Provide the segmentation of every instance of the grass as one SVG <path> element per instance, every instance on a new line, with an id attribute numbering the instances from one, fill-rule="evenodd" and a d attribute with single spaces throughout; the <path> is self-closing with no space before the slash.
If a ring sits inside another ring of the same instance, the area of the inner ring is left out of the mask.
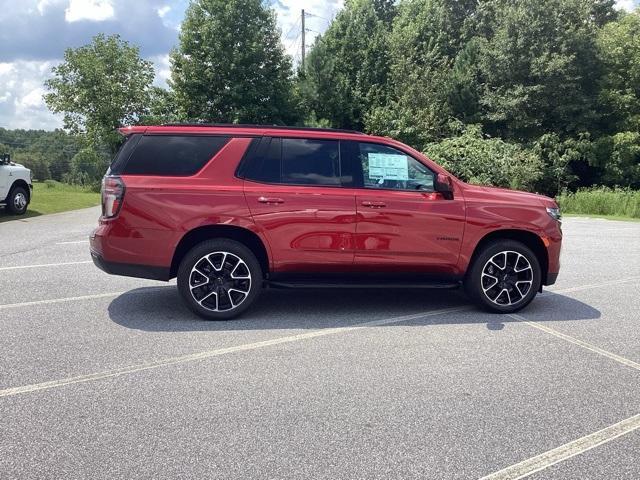
<path id="1" fill-rule="evenodd" d="M 100 194 L 95 192 L 88 188 L 74 185 L 70 185 L 52 181 L 47 181 L 42 183 L 34 183 L 34 191 L 32 200 L 25 215 L 17 216 L 12 215 L 5 211 L 0 210 L 0 222 L 27 218 L 47 214 L 56 213 L 96 206 L 100 204 Z"/>
<path id="2" fill-rule="evenodd" d="M 578 190 L 574 193 L 566 192 L 560 195 L 556 198 L 561 208 L 563 214 L 596 217 L 603 217 L 613 219 L 635 220 L 640 219 L 640 191 L 619 188 L 613 189 L 602 187 Z"/>

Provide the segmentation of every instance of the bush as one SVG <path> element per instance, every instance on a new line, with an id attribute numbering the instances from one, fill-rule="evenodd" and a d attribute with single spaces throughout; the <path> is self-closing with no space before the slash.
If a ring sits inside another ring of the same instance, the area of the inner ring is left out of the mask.
<path id="1" fill-rule="evenodd" d="M 55 188 L 60 184 L 57 181 L 49 179 L 50 180 L 45 180 L 44 183 L 46 186 L 46 188 Z"/>
<path id="2" fill-rule="evenodd" d="M 581 189 L 574 193 L 569 192 L 565 192 L 558 196 L 557 200 L 563 212 L 568 213 L 602 215 L 609 215 L 634 218 L 640 218 L 640 191 L 630 189 L 598 187 L 599 188 Z"/>
<path id="3" fill-rule="evenodd" d="M 483 135 L 479 126 L 467 126 L 461 135 L 428 145 L 426 149 L 427 155 L 452 173 L 467 182 L 494 186 L 528 190 L 533 190 L 535 184 L 542 177 L 543 167 L 542 160 L 530 151 L 518 145 L 505 142 L 496 138 L 488 138 Z"/>
<path id="4" fill-rule="evenodd" d="M 93 148 L 88 147 L 81 150 L 72 158 L 71 165 L 71 171 L 63 177 L 63 182 L 93 188 L 100 184 L 101 179 L 107 167 L 108 163 L 103 156 L 96 152 Z"/>

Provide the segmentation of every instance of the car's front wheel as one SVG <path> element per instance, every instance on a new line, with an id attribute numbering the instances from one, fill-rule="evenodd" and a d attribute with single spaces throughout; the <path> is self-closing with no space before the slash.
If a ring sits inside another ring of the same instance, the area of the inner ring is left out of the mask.
<path id="1" fill-rule="evenodd" d="M 512 240 L 499 240 L 486 245 L 479 253 L 472 264 L 465 281 L 465 288 L 469 296 L 478 304 L 486 310 L 499 313 L 513 313 L 527 306 L 537 294 L 541 284 L 542 274 L 540 264 L 536 256 L 530 248 L 520 242 Z"/>
<path id="2" fill-rule="evenodd" d="M 262 288 L 263 280 L 262 268 L 253 252 L 241 243 L 226 239 L 216 239 L 201 243 L 188 252 L 180 264 L 177 277 L 178 288 L 187 306 L 198 315 L 209 320 L 224 320 L 236 317 L 248 309 L 257 298 Z"/>
<path id="3" fill-rule="evenodd" d="M 25 213 L 27 209 L 29 201 L 29 195 L 25 188 L 21 187 L 14 187 L 7 198 L 7 206 L 10 212 L 16 215 L 21 215 Z"/>

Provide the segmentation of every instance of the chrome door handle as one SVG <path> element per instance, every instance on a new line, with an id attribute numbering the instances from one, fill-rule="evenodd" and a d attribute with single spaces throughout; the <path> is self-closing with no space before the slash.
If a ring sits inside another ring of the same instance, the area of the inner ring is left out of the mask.
<path id="1" fill-rule="evenodd" d="M 386 204 L 384 202 L 368 201 L 363 201 L 362 204 L 363 206 L 371 208 L 382 208 L 386 207 Z"/>
<path id="2" fill-rule="evenodd" d="M 280 198 L 266 197 L 262 196 L 257 199 L 259 203 L 268 204 L 275 204 L 275 205 L 284 203 L 284 200 Z"/>

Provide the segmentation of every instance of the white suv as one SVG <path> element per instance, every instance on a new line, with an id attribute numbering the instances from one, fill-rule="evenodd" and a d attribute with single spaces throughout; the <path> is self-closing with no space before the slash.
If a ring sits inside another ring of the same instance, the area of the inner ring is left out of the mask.
<path id="1" fill-rule="evenodd" d="M 8 154 L 0 155 L 0 205 L 4 205 L 13 214 L 20 215 L 25 213 L 32 196 L 32 176 L 31 171 L 22 165 L 11 162 Z"/>

